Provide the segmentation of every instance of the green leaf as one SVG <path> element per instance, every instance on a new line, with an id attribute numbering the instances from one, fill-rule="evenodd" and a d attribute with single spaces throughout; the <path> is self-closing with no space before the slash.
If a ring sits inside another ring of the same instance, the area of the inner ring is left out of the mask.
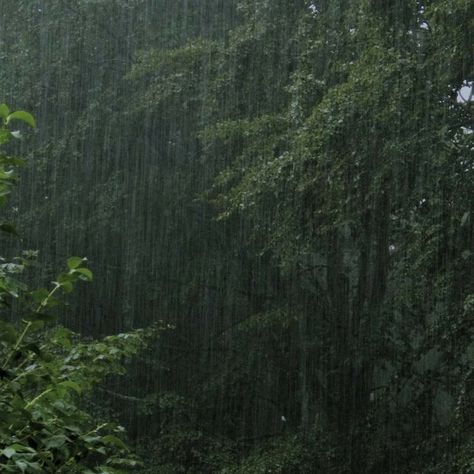
<path id="1" fill-rule="evenodd" d="M 58 385 L 62 387 L 74 390 L 77 394 L 81 394 L 82 390 L 79 384 L 70 380 L 65 380 L 67 381 L 60 382 Z"/>
<path id="2" fill-rule="evenodd" d="M 44 288 L 40 288 L 31 292 L 31 294 L 33 298 L 36 302 L 41 303 L 44 299 L 48 297 L 49 293 L 49 291 L 48 290 Z"/>
<path id="3" fill-rule="evenodd" d="M 66 436 L 62 435 L 55 435 L 50 437 L 46 440 L 44 444 L 47 449 L 55 448 L 59 448 L 65 444 L 67 440 Z"/>
<path id="4" fill-rule="evenodd" d="M 33 462 L 25 461 L 29 469 L 28 468 L 28 472 L 35 473 L 40 473 L 40 474 L 44 473 L 44 471 L 38 462 Z"/>
<path id="5" fill-rule="evenodd" d="M 7 105 L 3 103 L 1 104 L 0 105 L 0 118 L 7 119 L 7 118 L 10 113 L 10 111 Z"/>
<path id="6" fill-rule="evenodd" d="M 32 448 L 28 446 L 23 445 L 19 443 L 15 443 L 9 446 L 13 449 L 17 452 L 28 453 L 35 453 L 35 450 Z"/>
<path id="7" fill-rule="evenodd" d="M 72 283 L 73 282 L 67 281 L 63 281 L 65 282 L 60 283 L 61 288 L 67 293 L 68 293 L 72 292 L 74 287 Z"/>
<path id="8" fill-rule="evenodd" d="M 22 460 L 18 460 L 14 462 L 16 466 L 23 474 L 27 470 L 28 466 L 26 462 Z"/>
<path id="9" fill-rule="evenodd" d="M 70 270 L 78 268 L 83 262 L 85 258 L 74 256 L 67 259 L 67 265 Z"/>
<path id="10" fill-rule="evenodd" d="M 24 159 L 14 156 L 4 155 L 0 155 L 0 164 L 12 166 L 20 166 L 24 165 L 26 161 Z"/>
<path id="11" fill-rule="evenodd" d="M 72 332 L 66 328 L 60 327 L 55 332 L 53 336 L 53 342 L 58 345 L 67 349 L 68 349 L 72 346 L 71 340 Z"/>
<path id="12" fill-rule="evenodd" d="M 93 275 L 91 271 L 89 269 L 85 268 L 78 268 L 74 271 L 81 274 L 83 278 L 81 278 L 88 281 L 92 281 L 93 277 Z"/>
<path id="13" fill-rule="evenodd" d="M 3 455 L 9 459 L 14 455 L 16 454 L 16 450 L 15 449 L 11 447 L 7 447 L 1 451 Z"/>
<path id="14" fill-rule="evenodd" d="M 7 116 L 6 120 L 6 124 L 8 124 L 13 120 L 19 120 L 24 122 L 31 126 L 32 128 L 36 128 L 36 123 L 34 118 L 29 112 L 23 111 L 15 111 Z"/>
<path id="15" fill-rule="evenodd" d="M 5 322 L 0 320 L 0 341 L 4 341 L 8 343 L 14 344 L 16 342 L 18 335 L 16 330 L 12 324 Z"/>
<path id="16" fill-rule="evenodd" d="M 8 143 L 11 140 L 12 136 L 11 132 L 8 129 L 4 128 L 0 128 L 0 145 Z"/>
<path id="17" fill-rule="evenodd" d="M 103 436 L 103 442 L 107 444 L 112 445 L 120 449 L 128 450 L 128 448 L 124 442 L 119 438 L 113 435 L 108 434 L 110 435 L 107 435 Z"/>

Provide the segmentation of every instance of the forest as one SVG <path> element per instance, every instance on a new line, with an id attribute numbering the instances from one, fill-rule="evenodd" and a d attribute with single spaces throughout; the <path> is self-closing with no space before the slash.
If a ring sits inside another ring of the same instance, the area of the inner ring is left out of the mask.
<path id="1" fill-rule="evenodd" d="M 0 0 L 0 473 L 42 474 L 474 474 L 474 1 L 465 0 Z"/>

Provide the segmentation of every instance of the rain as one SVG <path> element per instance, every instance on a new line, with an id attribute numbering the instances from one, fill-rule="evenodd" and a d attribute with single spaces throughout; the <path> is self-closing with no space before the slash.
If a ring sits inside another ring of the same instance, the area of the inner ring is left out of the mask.
<path id="1" fill-rule="evenodd" d="M 474 4 L 465 0 L 345 0 L 0 0 L 0 103 L 33 114 L 37 126 L 33 131 L 20 124 L 22 138 L 7 146 L 27 160 L 3 216 L 15 223 L 19 238 L 1 237 L 2 258 L 31 250 L 35 262 L 25 277 L 34 288 L 53 280 L 70 256 L 81 256 L 94 278 L 64 297 L 56 322 L 87 342 L 141 330 L 148 335 L 142 349 L 124 356 L 124 370 L 111 369 L 95 387 L 80 394 L 77 403 L 96 420 L 112 420 L 124 428 L 123 438 L 138 460 L 121 471 L 98 467 L 100 452 L 84 460 L 84 472 L 264 474 L 469 474 L 474 468 L 474 162 L 474 60 L 473 47 Z M 38 462 L 39 471 L 22 464 L 6 472 L 56 472 Z M 0 441 L 0 466 L 15 458 Z M 17 306 L 9 305 L 6 313 L 10 319 Z"/>

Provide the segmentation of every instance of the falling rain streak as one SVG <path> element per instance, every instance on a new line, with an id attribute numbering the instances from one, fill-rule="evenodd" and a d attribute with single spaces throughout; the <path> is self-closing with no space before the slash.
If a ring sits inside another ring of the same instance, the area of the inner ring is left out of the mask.
<path id="1" fill-rule="evenodd" d="M 30 156 L 13 203 L 22 240 L 12 244 L 18 249 L 37 249 L 42 266 L 35 279 L 47 280 L 69 255 L 87 255 L 95 282 L 80 289 L 63 311 L 62 323 L 89 338 L 148 327 L 159 320 L 171 326 L 130 362 L 126 376 L 112 376 L 87 402 L 98 415 L 119 419 L 144 463 L 143 473 L 299 474 L 472 473 L 474 462 L 474 270 L 473 41 L 474 3 L 465 0 L 401 1 L 366 0 L 0 0 L 0 101 L 34 113 L 39 127 L 21 143 L 19 152 Z"/>

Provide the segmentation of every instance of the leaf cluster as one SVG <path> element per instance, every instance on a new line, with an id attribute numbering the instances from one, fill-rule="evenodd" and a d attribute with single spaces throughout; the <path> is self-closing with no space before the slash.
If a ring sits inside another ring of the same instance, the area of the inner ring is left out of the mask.
<path id="1" fill-rule="evenodd" d="M 92 281 L 92 272 L 86 265 L 87 259 L 79 257 L 68 257 L 66 270 L 58 275 L 49 288 L 30 289 L 20 278 L 35 256 L 34 252 L 24 252 L 22 256 L 7 262 L 2 258 L 0 269 L 0 471 L 6 473 L 117 473 L 138 466 L 138 462 L 130 452 L 123 440 L 123 428 L 114 423 L 98 422 L 81 407 L 81 397 L 109 375 L 123 373 L 123 362 L 143 348 L 151 332 L 139 331 L 107 337 L 100 341 L 81 341 L 78 335 L 57 324 L 57 306 L 61 304 L 61 296 L 72 292 L 78 283 Z M 5 145 L 19 135 L 9 129 L 12 120 L 19 120 L 35 128 L 34 118 L 26 111 L 11 112 L 4 103 L 0 107 L 0 144 Z M 0 158 L 0 192 L 3 205 L 16 181 L 16 171 L 22 160 L 1 153 Z M 14 228 L 9 224 L 2 224 L 2 231 L 13 233 Z"/>

